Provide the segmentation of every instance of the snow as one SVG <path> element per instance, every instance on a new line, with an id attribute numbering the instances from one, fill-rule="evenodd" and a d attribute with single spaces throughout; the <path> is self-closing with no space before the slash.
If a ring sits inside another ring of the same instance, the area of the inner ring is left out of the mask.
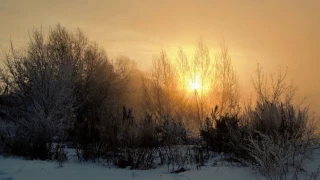
<path id="1" fill-rule="evenodd" d="M 253 177 L 251 168 L 220 167 L 204 167 L 200 170 L 191 170 L 188 172 L 177 174 L 173 174 L 168 172 L 166 167 L 163 167 L 151 170 L 134 170 L 110 168 L 97 164 L 89 163 L 67 163 L 61 168 L 57 168 L 57 164 L 53 162 L 39 161 L 34 161 L 9 158 L 5 158 L 1 157 L 0 162 L 0 180 L 38 180 L 42 179 L 51 180 L 61 180 L 65 179 L 72 180 L 81 180 L 90 179 L 95 180 L 118 179 L 150 180 L 150 179 L 154 180 L 195 179 L 203 180 L 208 179 L 237 179 L 240 177 L 247 179 Z"/>
<path id="2" fill-rule="evenodd" d="M 183 180 L 187 179 L 206 180 L 219 179 L 223 180 L 244 179 L 263 179 L 263 177 L 254 171 L 252 167 L 246 167 L 230 166 L 222 164 L 218 166 L 210 166 L 202 167 L 199 171 L 195 168 L 185 172 L 177 174 L 169 173 L 167 167 L 165 166 L 150 170 L 138 170 L 120 169 L 113 167 L 107 167 L 97 163 L 92 163 L 66 162 L 62 168 L 58 168 L 56 162 L 33 160 L 25 160 L 20 158 L 6 157 L 0 156 L 0 180 L 44 180 L 42 179 L 51 180 L 85 180 L 89 179 L 96 180 L 112 180 L 110 179 L 129 180 Z M 314 171 L 320 163 L 320 149 L 315 155 L 314 159 L 310 160 L 306 166 L 310 170 Z"/>

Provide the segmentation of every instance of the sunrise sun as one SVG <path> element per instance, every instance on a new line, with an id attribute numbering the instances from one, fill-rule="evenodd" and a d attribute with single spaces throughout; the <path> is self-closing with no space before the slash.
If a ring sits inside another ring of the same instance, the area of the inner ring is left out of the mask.
<path id="1" fill-rule="evenodd" d="M 201 89 L 201 85 L 199 81 L 199 78 L 197 77 L 194 79 L 190 79 L 189 82 L 189 89 L 192 91 L 199 91 Z"/>

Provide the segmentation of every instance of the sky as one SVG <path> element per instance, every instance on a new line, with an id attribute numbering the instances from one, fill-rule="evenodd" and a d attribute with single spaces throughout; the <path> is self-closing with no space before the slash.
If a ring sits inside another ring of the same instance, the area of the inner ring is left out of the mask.
<path id="1" fill-rule="evenodd" d="M 258 62 L 268 72 L 275 72 L 279 66 L 289 68 L 289 78 L 300 87 L 300 91 L 308 96 L 313 110 L 320 114 L 320 4 L 320 0 L 279 0 L 275 1 L 249 0 L 227 0 L 223 1 L 213 0 L 134 0 L 94 0 L 90 1 L 80 0 L 57 0 L 53 1 L 45 0 L 0 0 L 0 47 L 4 50 L 10 40 L 17 45 L 22 45 L 28 40 L 28 31 L 41 26 L 45 29 L 58 23 L 72 30 L 79 28 L 92 40 L 103 46 L 111 58 L 121 55 L 125 55 L 136 61 L 139 68 L 146 70 L 150 67 L 153 55 L 157 54 L 163 49 L 167 51 L 170 56 L 174 57 L 179 47 L 190 49 L 195 45 L 198 39 L 202 37 L 205 43 L 213 52 L 219 49 L 221 42 L 228 46 L 232 59 L 237 70 L 245 90 L 250 84 L 250 79 Z"/>

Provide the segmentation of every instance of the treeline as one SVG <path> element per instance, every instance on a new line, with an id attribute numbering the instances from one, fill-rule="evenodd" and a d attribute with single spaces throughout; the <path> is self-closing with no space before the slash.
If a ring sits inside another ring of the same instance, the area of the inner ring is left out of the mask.
<path id="1" fill-rule="evenodd" d="M 174 62 L 162 51 L 159 56 L 154 58 L 153 65 L 149 73 L 144 75 L 141 86 L 141 106 L 134 115 L 134 110 L 126 107 L 128 96 L 133 91 L 129 86 L 133 71 L 136 71 L 134 64 L 129 58 L 121 57 L 111 60 L 100 46 L 90 40 L 80 31 L 70 32 L 58 24 L 45 35 L 40 29 L 31 32 L 27 45 L 18 50 L 12 43 L 10 49 L 4 52 L 2 57 L 6 66 L 1 69 L 0 124 L 0 152 L 4 155 L 12 155 L 35 159 L 66 161 L 67 157 L 64 146 L 76 149 L 78 161 L 93 161 L 102 160 L 110 162 L 119 167 L 130 167 L 136 169 L 150 169 L 166 163 L 170 171 L 180 170 L 189 166 L 203 166 L 216 153 L 228 154 L 228 159 L 233 161 L 254 163 L 260 168 L 260 172 L 268 177 L 277 176 L 285 176 L 289 167 L 300 167 L 307 155 L 318 143 L 314 133 L 313 117 L 307 108 L 294 101 L 297 89 L 286 81 L 286 72 L 281 71 L 268 82 L 260 67 L 258 67 L 253 83 L 257 96 L 255 103 L 241 104 L 239 80 L 226 47 L 222 47 L 215 57 L 211 57 L 208 49 L 200 39 L 195 49 L 195 55 L 189 58 L 181 49 Z M 199 89 L 191 89 L 187 84 L 198 82 Z"/>
<path id="2" fill-rule="evenodd" d="M 2 120 L 6 123 L 9 136 L 13 136 L 9 142 L 2 143 L 5 152 L 33 158 L 50 159 L 51 143 L 55 141 L 71 141 L 85 149 L 92 143 L 101 141 L 101 134 L 108 133 L 109 124 L 112 119 L 116 121 L 122 115 L 121 102 L 122 94 L 126 91 L 130 72 L 134 65 L 128 58 L 119 58 L 113 61 L 109 60 L 105 51 L 95 43 L 90 42 L 80 30 L 75 33 L 68 32 L 65 28 L 59 25 L 50 31 L 47 37 L 39 30 L 34 30 L 31 34 L 27 46 L 17 50 L 12 44 L 10 50 L 4 53 L 4 59 L 6 67 L 2 72 L 2 79 L 1 114 Z"/>

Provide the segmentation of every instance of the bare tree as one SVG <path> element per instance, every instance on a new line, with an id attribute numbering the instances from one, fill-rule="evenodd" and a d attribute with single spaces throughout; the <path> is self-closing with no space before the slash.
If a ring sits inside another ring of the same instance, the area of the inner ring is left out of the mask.
<path id="1" fill-rule="evenodd" d="M 215 77 L 214 88 L 217 88 L 218 98 L 218 102 L 219 110 L 220 114 L 230 113 L 234 113 L 238 112 L 239 108 L 239 103 L 240 95 L 239 97 L 240 90 L 240 86 L 237 72 L 235 70 L 232 64 L 232 61 L 228 51 L 227 47 L 223 45 L 221 45 L 221 50 L 218 54 L 216 58 Z"/>
<path id="2" fill-rule="evenodd" d="M 145 108 L 151 113 L 155 113 L 158 115 L 176 115 L 195 122 L 193 126 L 197 126 L 201 127 L 203 120 L 208 116 L 215 105 L 219 106 L 220 113 L 227 113 L 236 109 L 239 99 L 239 86 L 237 74 L 233 67 L 227 48 L 222 48 L 221 52 L 214 59 L 210 54 L 209 48 L 205 46 L 201 38 L 195 48 L 195 52 L 193 57 L 188 57 L 181 47 L 175 60 L 169 59 L 163 50 L 159 57 L 155 59 L 149 76 L 144 79 L 143 91 L 143 103 Z"/>
<path id="3" fill-rule="evenodd" d="M 257 94 L 258 100 L 261 100 L 271 102 L 282 101 L 288 103 L 293 103 L 295 102 L 292 101 L 297 100 L 298 86 L 294 86 L 292 82 L 288 82 L 287 78 L 288 74 L 288 69 L 282 70 L 284 69 L 279 68 L 278 72 L 275 76 L 275 74 L 270 74 L 268 78 L 263 72 L 262 66 L 261 68 L 259 64 L 257 65 L 256 74 L 256 79 L 252 78 L 253 86 L 254 84 L 255 91 Z M 305 98 L 303 98 L 300 102 L 296 102 L 296 103 L 301 104 Z"/>
<path id="4" fill-rule="evenodd" d="M 153 63 L 151 71 L 148 77 L 143 79 L 143 99 L 142 103 L 144 108 L 146 109 L 148 113 L 155 115 L 160 118 L 160 117 L 169 115 L 173 115 L 175 109 L 174 105 L 175 101 L 174 96 L 175 96 L 174 92 L 176 91 L 176 83 L 174 79 L 175 78 L 173 68 L 165 52 L 162 51 L 159 57 L 155 57 Z"/>

